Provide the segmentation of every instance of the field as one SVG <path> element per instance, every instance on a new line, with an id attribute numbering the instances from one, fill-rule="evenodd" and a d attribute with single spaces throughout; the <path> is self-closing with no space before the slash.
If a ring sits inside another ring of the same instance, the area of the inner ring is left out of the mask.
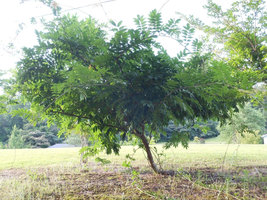
<path id="1" fill-rule="evenodd" d="M 112 162 L 107 164 L 93 162 L 95 158 L 90 158 L 86 165 L 80 165 L 79 148 L 57 149 L 32 149 L 10 150 L 0 150 L 0 200 L 19 199 L 250 199 L 266 199 L 267 185 L 267 147 L 263 145 L 238 145 L 216 144 L 190 144 L 189 149 L 177 148 L 172 148 L 165 151 L 161 158 L 162 167 L 165 169 L 173 169 L 177 171 L 176 176 L 165 176 L 153 174 L 148 165 L 142 150 L 138 150 L 134 155 L 135 159 L 132 163 L 132 167 L 123 167 L 122 164 L 127 154 L 132 154 L 133 150 L 133 146 L 124 146 L 122 147 L 120 156 L 110 155 L 111 156 L 101 155 L 99 157 L 107 159 Z M 162 144 L 155 145 L 159 152 L 162 152 Z"/>

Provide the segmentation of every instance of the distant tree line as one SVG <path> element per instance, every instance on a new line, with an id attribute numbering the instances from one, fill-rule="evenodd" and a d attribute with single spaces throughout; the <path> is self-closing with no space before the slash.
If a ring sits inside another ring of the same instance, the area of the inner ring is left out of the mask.
<path id="1" fill-rule="evenodd" d="M 58 130 L 57 126 L 53 125 L 48 128 L 46 120 L 38 122 L 35 126 L 30 122 L 26 119 L 17 115 L 13 117 L 10 112 L 6 113 L 0 115 L 0 148 L 45 148 L 56 143 L 62 142 L 65 139 L 62 137 L 58 137 Z"/>
<path id="2" fill-rule="evenodd" d="M 265 127 L 265 123 L 263 111 L 261 107 L 255 107 L 250 104 L 246 104 L 244 108 L 240 108 L 240 111 L 233 116 L 231 122 L 230 120 L 222 125 L 216 121 L 210 120 L 206 122 L 197 122 L 193 125 L 178 125 L 171 121 L 167 127 L 166 127 L 164 132 L 160 133 L 160 137 L 155 142 L 165 142 L 169 140 L 173 132 L 179 132 L 183 137 L 188 138 L 192 141 L 196 137 L 202 139 L 206 139 L 220 136 L 225 142 L 236 143 L 246 143 L 255 144 L 262 143 L 262 140 L 260 136 L 264 134 Z M 35 126 L 30 122 L 24 118 L 19 116 L 12 116 L 10 113 L 0 114 L 0 148 L 45 148 L 51 145 L 62 142 L 65 138 L 62 136 L 58 137 L 59 128 L 55 125 L 48 127 L 46 121 L 40 121 Z M 80 136 L 72 133 L 65 142 L 75 145 L 80 145 Z"/>

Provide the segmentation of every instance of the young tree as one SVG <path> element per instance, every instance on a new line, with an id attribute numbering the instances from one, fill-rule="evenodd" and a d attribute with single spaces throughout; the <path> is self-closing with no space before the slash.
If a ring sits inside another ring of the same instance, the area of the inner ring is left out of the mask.
<path id="1" fill-rule="evenodd" d="M 148 20 L 139 15 L 135 20 L 137 28 L 133 29 L 126 28 L 120 23 L 112 22 L 113 28 L 108 35 L 104 28 L 91 18 L 80 20 L 75 16 L 67 16 L 59 17 L 53 21 L 45 24 L 45 31 L 37 32 L 39 44 L 31 48 L 24 48 L 24 56 L 17 65 L 17 88 L 32 104 L 32 109 L 59 123 L 62 131 L 76 127 L 83 131 L 87 127 L 92 146 L 87 148 L 87 154 L 91 155 L 105 149 L 107 153 L 119 153 L 120 145 L 120 140 L 138 138 L 147 155 L 151 167 L 157 173 L 165 174 L 169 173 L 159 168 L 154 161 L 149 144 L 150 136 L 159 137 L 160 132 L 171 120 L 178 124 L 186 124 L 198 118 L 205 120 L 213 118 L 223 121 L 228 118 L 232 110 L 237 108 L 238 103 L 242 103 L 248 98 L 238 89 L 242 83 L 234 81 L 233 70 L 229 65 L 212 59 L 212 55 L 201 53 L 201 44 L 196 40 L 192 41 L 193 30 L 188 24 L 181 29 L 178 24 L 179 20 L 171 19 L 166 23 L 162 23 L 161 14 L 154 10 L 150 14 Z M 170 37 L 185 46 L 185 50 L 175 57 L 170 57 L 165 49 L 157 40 L 161 37 Z M 188 138 L 174 131 L 165 147 L 177 146 L 180 141 L 186 147 Z M 187 49 L 194 49 L 190 53 Z"/>

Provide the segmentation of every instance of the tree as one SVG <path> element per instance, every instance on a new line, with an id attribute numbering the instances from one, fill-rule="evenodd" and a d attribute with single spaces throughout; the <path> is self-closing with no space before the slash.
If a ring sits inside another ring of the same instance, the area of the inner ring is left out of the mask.
<path id="1" fill-rule="evenodd" d="M 20 129 L 22 137 L 27 145 L 32 148 L 45 148 L 55 144 L 63 141 L 63 139 L 58 137 L 57 134 L 59 131 L 57 127 L 56 126 L 52 126 L 48 127 L 46 121 L 41 121 L 34 126 L 32 123 L 25 123 L 22 129 Z"/>
<path id="2" fill-rule="evenodd" d="M 32 110 L 49 118 L 50 122 L 56 120 L 62 131 L 75 128 L 82 130 L 87 130 L 92 146 L 86 147 L 86 154 L 93 155 L 105 149 L 108 154 L 112 152 L 118 155 L 121 144 L 119 140 L 139 138 L 141 146 L 145 151 L 151 167 L 157 173 L 165 174 L 169 172 L 159 169 L 154 161 L 149 142 L 151 137 L 159 137 L 160 133 L 168 124 L 171 120 L 177 124 L 187 124 L 198 118 L 205 120 L 213 118 L 223 121 L 230 116 L 231 111 L 248 98 L 237 88 L 241 87 L 242 82 L 235 82 L 231 66 L 213 59 L 211 54 L 201 53 L 201 43 L 191 37 L 194 31 L 189 25 L 179 28 L 179 20 L 171 19 L 163 24 L 161 14 L 153 10 L 147 19 L 139 15 L 135 20 L 136 28 L 128 29 L 120 23 L 110 22 L 113 26 L 109 33 L 104 31 L 104 27 L 91 18 L 80 20 L 75 16 L 63 16 L 45 24 L 45 30 L 37 33 L 39 44 L 31 48 L 23 48 L 24 56 L 18 64 L 16 77 L 18 91 L 32 103 Z M 165 49 L 157 40 L 161 37 L 171 37 L 186 48 L 175 57 L 170 57 Z M 182 137 L 178 132 L 174 132 L 165 147 L 176 146 L 180 142 L 187 147 L 188 137 Z M 188 49 L 193 49 L 191 53 Z"/>
<path id="3" fill-rule="evenodd" d="M 16 128 L 16 125 L 15 125 L 12 130 L 10 137 L 8 141 L 8 148 L 15 149 L 27 148 L 26 147 L 26 146 L 23 138 L 20 131 Z"/>
<path id="4" fill-rule="evenodd" d="M 229 63 L 243 71 L 251 72 L 252 71 L 257 72 L 258 80 L 266 80 L 266 76 L 267 64 L 266 60 L 267 50 L 266 42 L 267 18 L 266 5 L 265 1 L 259 0 L 240 0 L 233 2 L 231 7 L 225 11 L 217 4 L 210 0 L 205 7 L 213 21 L 213 25 L 207 25 L 199 20 L 192 17 L 186 19 L 208 34 L 208 36 L 213 37 L 213 42 L 223 44 L 223 48 L 222 52 L 227 55 L 224 56 Z"/>
<path id="5" fill-rule="evenodd" d="M 0 114 L 5 112 L 6 111 L 7 97 L 3 94 L 2 94 L 5 84 L 6 81 L 2 77 L 4 73 L 3 71 L 0 71 Z"/>
<path id="6" fill-rule="evenodd" d="M 238 113 L 235 113 L 231 119 L 226 121 L 228 122 L 221 126 L 217 127 L 220 133 L 220 137 L 230 139 L 230 142 L 241 143 L 259 143 L 261 140 L 260 135 L 263 135 L 265 132 L 265 121 L 263 109 L 258 109 L 252 106 L 252 105 L 248 103 L 243 107 L 245 108 L 240 108 Z"/>
<path id="7" fill-rule="evenodd" d="M 30 132 L 31 133 L 38 131 L 36 132 L 42 133 L 42 137 L 46 140 L 48 141 L 48 146 L 63 141 L 63 139 L 58 137 L 57 134 L 59 131 L 58 127 L 51 125 L 49 128 L 47 122 L 44 120 L 39 120 L 37 123 L 35 120 L 35 125 L 34 127 L 33 123 L 28 121 L 25 117 L 16 115 L 16 113 L 19 113 L 21 109 L 22 110 L 29 112 L 30 105 L 28 104 L 25 105 L 20 103 L 21 104 L 17 104 L 13 105 L 11 104 L 6 106 L 6 113 L 0 115 L 0 140 L 3 144 L 7 143 L 11 135 L 13 127 L 16 126 L 16 129 L 21 132 L 20 133 L 28 146 L 26 147 L 42 147 L 35 144 L 38 142 L 35 142 L 34 137 L 31 137 L 33 139 L 26 139 L 30 137 Z M 35 139 L 38 140 L 38 137 Z"/>
<path id="8" fill-rule="evenodd" d="M 203 138 L 210 138 L 218 136 L 219 134 L 218 130 L 216 128 L 218 124 L 218 122 L 210 120 L 206 121 L 208 122 L 197 122 L 193 125 L 189 126 L 179 126 L 175 125 L 171 120 L 169 123 L 169 125 L 163 130 L 167 133 L 165 134 L 161 134 L 160 136 L 160 140 L 158 141 L 163 142 L 168 141 L 168 140 L 174 132 L 179 132 L 180 134 L 182 133 L 191 140 L 192 140 L 196 137 Z"/>
<path id="9" fill-rule="evenodd" d="M 18 129 L 22 128 L 23 124 L 23 119 L 21 117 L 17 116 L 12 117 L 11 115 L 7 114 L 3 114 L 1 115 L 0 116 L 0 141 L 4 143 L 6 143 L 7 142 L 13 128 L 15 125 Z"/>
<path id="10" fill-rule="evenodd" d="M 209 17 L 211 17 L 213 24 L 209 26 L 198 19 L 196 19 L 192 16 L 185 19 L 199 29 L 204 31 L 209 39 L 213 38 L 212 42 L 219 44 L 223 44 L 222 48 L 218 50 L 218 45 L 217 48 L 217 54 L 220 54 L 230 64 L 241 70 L 240 79 L 247 78 L 241 75 L 250 74 L 250 78 L 259 81 L 266 81 L 267 63 L 267 48 L 266 44 L 267 40 L 266 36 L 267 34 L 267 22 L 266 2 L 262 0 L 238 0 L 233 2 L 231 8 L 223 10 L 221 6 L 215 3 L 211 0 L 204 6 L 207 10 Z"/>

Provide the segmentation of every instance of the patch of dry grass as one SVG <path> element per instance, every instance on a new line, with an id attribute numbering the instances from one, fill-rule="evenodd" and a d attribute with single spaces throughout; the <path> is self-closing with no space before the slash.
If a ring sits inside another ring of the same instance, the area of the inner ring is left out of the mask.
<path id="1" fill-rule="evenodd" d="M 120 156 L 111 155 L 107 156 L 103 154 L 99 156 L 113 161 L 108 165 L 96 164 L 91 157 L 87 166 L 80 166 L 79 161 L 78 148 L 64 149 L 44 149 L 16 150 L 16 155 L 14 160 L 14 150 L 0 150 L 0 200 L 45 199 L 155 199 L 249 199 L 266 199 L 267 187 L 267 148 L 263 145 L 228 145 L 192 144 L 187 150 L 180 147 L 176 149 L 172 148 L 166 151 L 163 160 L 163 167 L 166 169 L 172 169 L 178 172 L 178 176 L 165 176 L 153 174 L 147 164 L 143 151 L 138 150 L 135 155 L 136 160 L 132 162 L 132 168 L 124 168 L 121 165 L 126 155 L 132 152 L 133 146 L 123 146 Z M 156 145 L 160 153 L 163 145 Z"/>
<path id="2" fill-rule="evenodd" d="M 258 167 L 258 175 L 252 179 L 247 176 L 250 173 L 254 173 L 254 168 L 248 168 L 240 170 L 228 171 L 222 172 L 214 169 L 188 170 L 180 170 L 178 176 L 167 176 L 157 175 L 149 171 L 143 171 L 139 169 L 128 169 L 112 165 L 102 166 L 95 163 L 90 163 L 86 166 L 78 166 L 39 168 L 27 170 L 22 170 L 14 176 L 14 170 L 5 170 L 5 174 L 0 173 L 0 196 L 2 200 L 17 199 L 15 200 L 30 199 L 125 199 L 192 199 L 196 200 L 205 199 L 265 199 L 267 190 L 266 185 L 262 184 L 267 181 L 267 167 Z"/>

